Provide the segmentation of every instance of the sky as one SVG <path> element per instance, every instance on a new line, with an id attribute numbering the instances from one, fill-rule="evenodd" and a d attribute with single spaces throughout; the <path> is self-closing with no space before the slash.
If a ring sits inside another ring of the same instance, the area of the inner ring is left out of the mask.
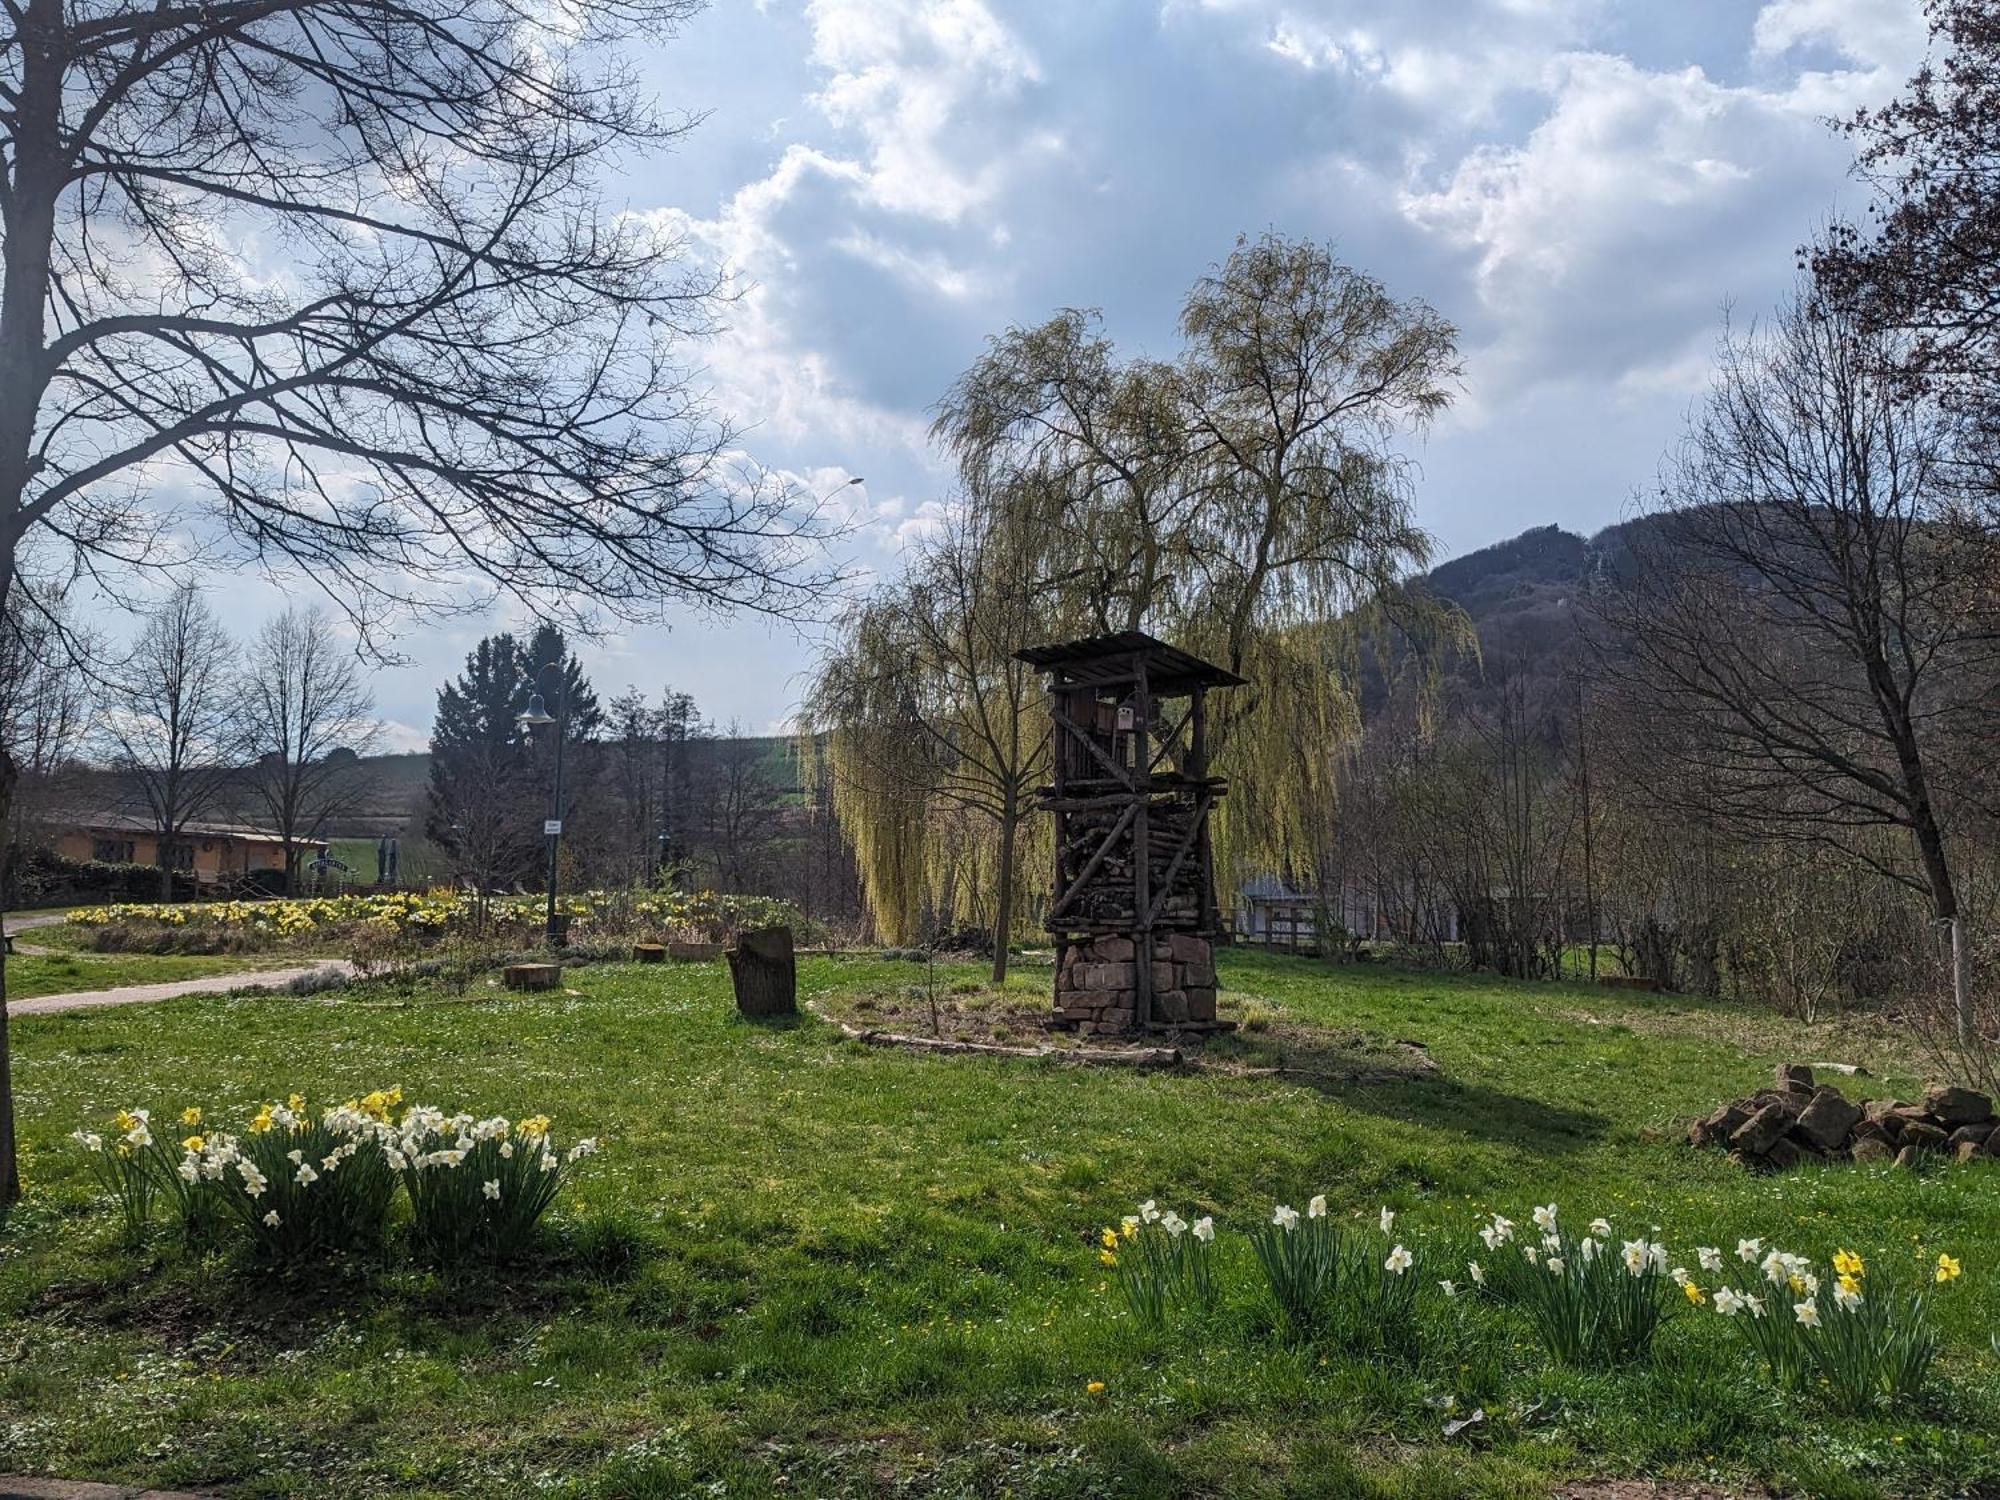
<path id="1" fill-rule="evenodd" d="M 834 504 L 850 529 L 835 552 L 862 579 L 894 570 L 900 546 L 949 496 L 950 474 L 928 439 L 929 408 L 993 333 L 1067 307 L 1096 307 L 1125 351 L 1170 355 L 1181 297 L 1247 231 L 1317 238 L 1403 296 L 1423 297 L 1460 327 L 1466 385 L 1451 411 L 1409 446 L 1421 469 L 1416 512 L 1444 559 L 1550 522 L 1589 532 L 1628 512 L 1700 394 L 1723 317 L 1766 313 L 1793 282 L 1795 248 L 1832 214 L 1857 214 L 1866 201 L 1830 119 L 1892 95 L 1923 54 L 1916 0 L 1129 0 L 1004 4 L 997 0 L 721 0 L 639 59 L 644 81 L 664 104 L 704 116 L 672 155 L 618 162 L 606 183 L 613 202 L 681 229 L 693 255 L 727 270 L 737 291 L 722 334 L 700 351 L 716 406 L 744 429 L 744 448 Z M 633 685 L 689 691 L 712 721 L 770 733 L 788 718 L 815 650 L 811 622 L 673 617 L 672 623 L 579 646 L 601 698 Z M 483 633 L 520 622 L 498 614 L 409 631 L 397 644 L 408 662 L 375 677 L 388 748 L 421 748 L 438 689 Z M 246 631 L 277 595 L 250 583 L 217 603 Z"/>

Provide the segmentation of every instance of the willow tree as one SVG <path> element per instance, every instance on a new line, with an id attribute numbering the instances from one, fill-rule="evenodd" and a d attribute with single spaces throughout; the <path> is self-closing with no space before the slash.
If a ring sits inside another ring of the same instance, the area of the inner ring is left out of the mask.
<path id="1" fill-rule="evenodd" d="M 1049 735 L 1034 671 L 1013 656 L 1040 628 L 1040 615 L 1008 528 L 981 529 L 961 510 L 937 533 L 914 546 L 902 575 L 850 609 L 810 688 L 801 721 L 806 743 L 832 784 L 834 810 L 854 847 L 869 907 L 884 937 L 906 942 L 919 931 L 926 908 L 957 916 L 982 910 L 993 934 L 993 982 L 1004 982 L 1016 906 L 1022 831 L 1032 789 L 1045 773 Z"/>
<path id="2" fill-rule="evenodd" d="M 1179 323 L 1184 346 L 1174 361 L 1122 360 L 1091 312 L 1064 311 L 1045 324 L 1001 333 L 942 401 L 934 431 L 958 462 L 976 526 L 1018 535 L 1049 618 L 1074 626 L 1147 629 L 1251 678 L 1252 689 L 1224 696 L 1213 727 L 1219 769 L 1232 776 L 1232 802 L 1217 835 L 1222 863 L 1298 867 L 1314 861 L 1332 798 L 1334 752 L 1358 731 L 1359 644 L 1386 613 L 1421 633 L 1453 629 L 1451 618 L 1402 597 L 1397 585 L 1429 560 L 1429 541 L 1412 519 L 1412 469 L 1401 443 L 1445 408 L 1459 374 L 1454 327 L 1421 301 L 1396 299 L 1378 279 L 1338 261 L 1326 246 L 1271 235 L 1244 241 L 1189 292 Z"/>

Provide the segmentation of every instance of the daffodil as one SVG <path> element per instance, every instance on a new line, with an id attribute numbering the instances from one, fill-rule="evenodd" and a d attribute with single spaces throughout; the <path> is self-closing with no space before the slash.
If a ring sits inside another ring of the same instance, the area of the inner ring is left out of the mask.
<path id="1" fill-rule="evenodd" d="M 1936 1260 L 1935 1279 L 1938 1284 L 1946 1283 L 1959 1277 L 1962 1273 L 1961 1262 L 1948 1254 L 1940 1253 Z"/>
<path id="2" fill-rule="evenodd" d="M 1280 1204 L 1275 1207 L 1271 1223 L 1288 1232 L 1296 1230 L 1300 1217 L 1296 1210 L 1287 1205 Z"/>
<path id="3" fill-rule="evenodd" d="M 1384 1262 L 1384 1268 L 1392 1273 L 1401 1276 L 1413 1265 L 1413 1256 L 1403 1245 L 1397 1244 Z"/>
<path id="4" fill-rule="evenodd" d="M 1843 1278 L 1852 1277 L 1857 1278 L 1864 1274 L 1865 1268 L 1862 1258 L 1858 1254 L 1842 1248 L 1833 1257 L 1832 1264 L 1837 1273 Z"/>
<path id="5" fill-rule="evenodd" d="M 1819 1327 L 1821 1322 L 1820 1313 L 1816 1301 L 1800 1301 L 1794 1305 L 1795 1320 L 1801 1325 L 1813 1328 Z"/>
<path id="6" fill-rule="evenodd" d="M 1682 1282 L 1682 1291 L 1690 1304 L 1700 1306 L 1707 1300 L 1701 1287 L 1692 1280 Z"/>

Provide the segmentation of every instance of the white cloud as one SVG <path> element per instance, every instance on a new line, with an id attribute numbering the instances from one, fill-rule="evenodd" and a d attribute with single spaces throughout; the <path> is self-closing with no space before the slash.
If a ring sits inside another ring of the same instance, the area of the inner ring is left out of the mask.
<path id="1" fill-rule="evenodd" d="M 1925 43 L 1925 23 L 1921 9 L 1909 0 L 1771 0 L 1758 13 L 1753 30 L 1753 50 L 1762 57 L 1775 57 L 1805 45 L 1824 45 L 1867 69 L 1906 73 Z"/>
<path id="2" fill-rule="evenodd" d="M 979 0 L 813 0 L 806 11 L 813 30 L 812 61 L 831 75 L 812 100 L 834 126 L 854 132 L 862 145 L 863 193 L 870 203 L 889 211 L 951 222 L 994 197 L 1005 169 L 1003 144 L 967 120 L 980 104 L 1008 98 L 1041 75 L 1035 62 L 1011 31 Z"/>

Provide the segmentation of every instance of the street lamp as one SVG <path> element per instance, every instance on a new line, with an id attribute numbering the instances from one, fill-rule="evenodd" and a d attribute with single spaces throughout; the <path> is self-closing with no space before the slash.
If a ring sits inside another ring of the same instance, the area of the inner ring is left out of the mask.
<path id="1" fill-rule="evenodd" d="M 546 945 L 553 951 L 559 947 L 557 912 L 558 858 L 561 838 L 564 743 L 566 738 L 567 676 L 559 662 L 550 662 L 538 669 L 531 680 L 538 684 L 518 722 L 524 730 L 550 725 L 556 726 L 552 796 L 549 816 L 544 822 L 544 834 L 548 841 L 548 861 L 545 936 Z M 548 713 L 540 685 L 543 675 L 551 671 L 557 672 L 557 707 L 554 716 Z"/>

